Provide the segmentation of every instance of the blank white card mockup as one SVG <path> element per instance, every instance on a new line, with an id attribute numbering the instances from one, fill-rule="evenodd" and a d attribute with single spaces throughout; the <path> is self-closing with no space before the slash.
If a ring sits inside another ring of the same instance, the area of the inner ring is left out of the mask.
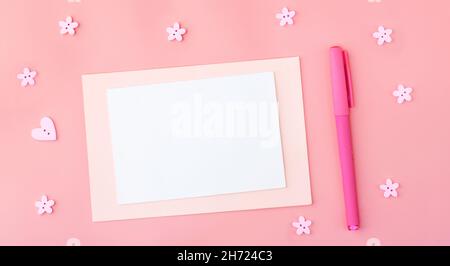
<path id="1" fill-rule="evenodd" d="M 199 197 L 264 190 L 286 188 L 274 73 L 270 72 L 156 84 L 133 87 L 113 88 L 107 89 L 107 101 L 116 183 L 116 196 L 118 204 L 127 204 Z"/>

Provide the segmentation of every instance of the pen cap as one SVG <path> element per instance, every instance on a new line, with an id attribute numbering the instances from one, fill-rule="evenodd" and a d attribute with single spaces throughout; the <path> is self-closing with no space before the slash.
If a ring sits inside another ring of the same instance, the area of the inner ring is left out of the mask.
<path id="1" fill-rule="evenodd" d="M 350 69 L 348 61 L 348 57 L 347 53 L 340 47 L 335 46 L 335 47 L 330 48 L 331 75 L 332 87 L 333 92 L 334 110 L 335 115 L 349 115 L 349 108 L 353 106 L 353 102 L 352 87 Z"/>

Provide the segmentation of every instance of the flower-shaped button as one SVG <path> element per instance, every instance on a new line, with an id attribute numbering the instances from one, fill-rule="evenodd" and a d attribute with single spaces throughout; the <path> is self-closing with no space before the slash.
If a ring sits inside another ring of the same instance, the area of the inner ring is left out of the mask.
<path id="1" fill-rule="evenodd" d="M 79 25 L 79 23 L 74 21 L 73 20 L 71 16 L 67 16 L 65 21 L 59 21 L 60 30 L 60 34 L 63 35 L 67 34 L 68 33 L 69 35 L 73 35 L 75 34 L 75 30 Z"/>
<path id="2" fill-rule="evenodd" d="M 384 197 L 387 198 L 391 197 L 396 197 L 398 196 L 397 189 L 399 188 L 399 184 L 397 183 L 392 183 L 394 182 L 390 179 L 387 179 L 385 184 L 380 185 L 380 189 L 384 191 Z"/>
<path id="3" fill-rule="evenodd" d="M 24 67 L 23 73 L 18 74 L 17 77 L 20 81 L 21 79 L 21 86 L 26 87 L 27 85 L 31 85 L 32 87 L 35 83 L 35 81 L 34 79 L 37 74 L 36 71 L 33 71 L 26 67 L 25 69 Z"/>
<path id="4" fill-rule="evenodd" d="M 382 26 L 378 26 L 378 31 L 373 33 L 373 37 L 379 40 L 377 42 L 379 46 L 383 45 L 385 43 L 391 43 L 392 41 L 391 35 L 393 31 L 391 30 L 393 29 L 386 29 Z"/>
<path id="5" fill-rule="evenodd" d="M 296 12 L 294 11 L 289 11 L 288 8 L 284 7 L 283 9 L 282 7 L 281 13 L 277 13 L 276 16 L 276 18 L 280 20 L 280 26 L 284 26 L 287 24 L 291 25 L 294 23 L 293 18 L 295 16 Z"/>
<path id="6" fill-rule="evenodd" d="M 381 246 L 381 242 L 378 238 L 372 237 L 373 238 L 369 238 L 366 243 L 367 246 Z"/>
<path id="7" fill-rule="evenodd" d="M 81 246 L 81 241 L 77 238 L 71 238 L 66 241 L 66 246 Z"/>
<path id="8" fill-rule="evenodd" d="M 35 204 L 35 208 L 36 206 L 38 210 L 38 214 L 41 215 L 45 213 L 50 214 L 53 212 L 52 206 L 56 203 L 52 200 L 48 200 L 47 196 L 45 195 L 43 195 L 40 201 L 36 201 Z"/>
<path id="9" fill-rule="evenodd" d="M 298 222 L 294 222 L 292 223 L 293 227 L 297 228 L 296 232 L 298 236 L 299 235 L 305 234 L 309 235 L 310 233 L 310 227 L 312 223 L 310 220 L 305 219 L 305 217 L 301 216 L 300 216 L 298 220 Z"/>
<path id="10" fill-rule="evenodd" d="M 408 102 L 412 100 L 412 98 L 411 94 L 413 90 L 412 88 L 406 87 L 403 85 L 399 85 L 397 89 L 393 92 L 393 96 L 397 97 L 397 103 L 400 104 L 404 103 L 406 101 Z"/>
<path id="11" fill-rule="evenodd" d="M 183 40 L 183 36 L 186 32 L 186 30 L 185 29 L 180 27 L 179 22 L 178 24 L 177 22 L 173 24 L 173 27 L 167 27 L 166 30 L 169 35 L 168 36 L 168 40 L 171 41 L 175 40 L 179 41 L 179 42 Z"/>

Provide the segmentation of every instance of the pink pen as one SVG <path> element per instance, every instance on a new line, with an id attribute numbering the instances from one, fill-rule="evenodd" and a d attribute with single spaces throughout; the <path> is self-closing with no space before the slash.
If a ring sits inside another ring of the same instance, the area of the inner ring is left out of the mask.
<path id="1" fill-rule="evenodd" d="M 351 75 L 349 66 L 348 53 L 340 47 L 335 46 L 330 49 L 331 63 L 331 72 L 333 92 L 334 110 L 335 115 L 338 141 L 341 169 L 343 182 L 344 196 L 347 224 L 348 229 L 352 231 L 359 229 L 359 216 L 357 199 L 356 184 L 353 159 L 351 132 L 349 113 L 349 109 L 354 106 L 352 91 Z"/>

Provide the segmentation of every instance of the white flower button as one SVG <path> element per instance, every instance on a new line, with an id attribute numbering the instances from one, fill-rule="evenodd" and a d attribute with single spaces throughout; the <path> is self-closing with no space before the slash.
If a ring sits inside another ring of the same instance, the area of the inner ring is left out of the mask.
<path id="1" fill-rule="evenodd" d="M 412 98 L 411 94 L 413 90 L 412 88 L 406 87 L 403 85 L 399 85 L 397 89 L 393 92 L 393 96 L 397 97 L 397 103 L 400 104 L 404 103 L 406 101 L 408 102 L 412 100 Z"/>
<path id="2" fill-rule="evenodd" d="M 79 25 L 79 23 L 74 21 L 73 20 L 71 16 L 67 16 L 65 20 L 66 21 L 59 21 L 60 30 L 60 34 L 63 35 L 67 34 L 72 35 L 76 34 L 75 30 Z"/>
<path id="3" fill-rule="evenodd" d="M 66 245 L 67 246 L 81 246 L 81 241 L 77 238 L 71 238 L 67 240 Z"/>
<path id="4" fill-rule="evenodd" d="M 32 71 L 28 67 L 24 68 L 23 73 L 18 74 L 17 77 L 20 81 L 21 79 L 21 86 L 24 87 L 28 86 L 29 85 L 33 86 L 35 84 L 35 80 L 34 79 L 37 74 L 36 71 Z"/>
<path id="5" fill-rule="evenodd" d="M 284 26 L 287 24 L 291 25 L 294 23 L 293 18 L 295 16 L 296 12 L 294 11 L 289 11 L 288 8 L 284 7 L 283 9 L 282 7 L 281 13 L 277 13 L 276 16 L 276 18 L 280 20 L 280 26 Z"/>
<path id="6" fill-rule="evenodd" d="M 168 27 L 167 26 L 166 31 L 169 35 L 168 36 L 168 40 L 171 41 L 175 40 L 179 41 L 179 42 L 183 40 L 183 36 L 186 32 L 186 29 L 180 27 L 179 23 L 177 22 L 173 24 L 173 27 Z"/>
<path id="7" fill-rule="evenodd" d="M 392 41 L 391 35 L 393 31 L 392 29 L 386 29 L 382 26 L 378 26 L 378 31 L 373 33 L 373 37 L 379 40 L 377 42 L 379 46 L 383 45 L 385 43 L 391 43 Z"/>
<path id="8" fill-rule="evenodd" d="M 293 222 L 292 225 L 293 227 L 297 228 L 296 233 L 297 235 L 301 235 L 304 234 L 308 235 L 312 232 L 310 232 L 310 227 L 312 223 L 310 220 L 305 219 L 305 217 L 301 216 L 298 218 L 298 222 Z"/>
<path id="9" fill-rule="evenodd" d="M 52 206 L 56 203 L 52 200 L 48 200 L 47 196 L 45 195 L 43 195 L 40 201 L 36 201 L 35 204 L 35 208 L 36 206 L 38 210 L 38 214 L 41 215 L 45 213 L 50 214 L 53 212 Z"/>
<path id="10" fill-rule="evenodd" d="M 372 237 L 374 238 L 369 238 L 366 243 L 367 246 L 381 246 L 381 242 L 378 238 Z"/>
<path id="11" fill-rule="evenodd" d="M 393 197 L 397 197 L 398 195 L 397 189 L 399 188 L 399 184 L 397 183 L 392 183 L 394 182 L 390 179 L 387 179 L 385 184 L 380 185 L 380 189 L 384 191 L 384 197 L 386 198 Z"/>

